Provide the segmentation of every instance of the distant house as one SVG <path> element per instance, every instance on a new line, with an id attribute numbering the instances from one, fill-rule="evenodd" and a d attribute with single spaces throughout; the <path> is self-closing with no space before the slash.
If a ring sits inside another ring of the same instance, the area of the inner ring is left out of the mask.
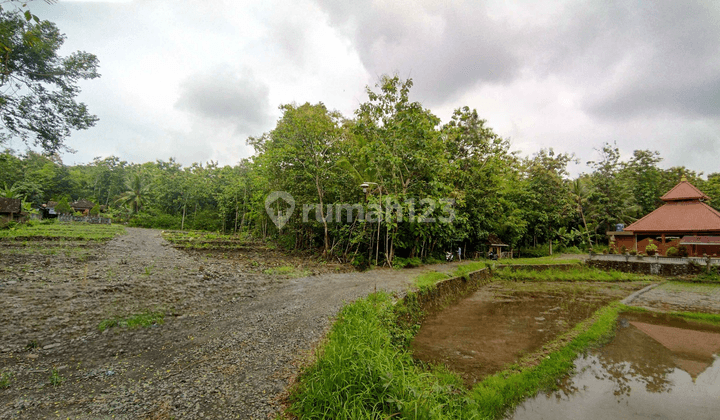
<path id="1" fill-rule="evenodd" d="M 40 210 L 41 216 L 42 219 L 53 218 L 57 218 L 58 216 L 57 212 L 55 211 L 55 207 L 58 203 L 59 202 L 52 201 L 48 201 L 47 203 L 42 205 L 42 207 L 38 210 Z"/>
<path id="2" fill-rule="evenodd" d="M 73 202 L 69 204 L 73 211 L 82 213 L 85 215 L 89 214 L 89 212 L 96 204 L 86 199 L 80 199 L 80 200 Z"/>
<path id="3" fill-rule="evenodd" d="M 16 220 L 21 218 L 22 208 L 22 199 L 4 198 L 0 198 L 0 218 L 10 221 Z"/>
<path id="4" fill-rule="evenodd" d="M 711 198 L 689 183 L 683 175 L 682 181 L 661 197 L 665 204 L 647 215 L 621 230 L 607 233 L 616 248 L 644 252 L 647 245 L 652 241 L 658 248 L 657 252 L 661 255 L 665 255 L 668 248 L 673 247 L 685 246 L 690 256 L 720 255 L 720 213 L 706 203 Z"/>

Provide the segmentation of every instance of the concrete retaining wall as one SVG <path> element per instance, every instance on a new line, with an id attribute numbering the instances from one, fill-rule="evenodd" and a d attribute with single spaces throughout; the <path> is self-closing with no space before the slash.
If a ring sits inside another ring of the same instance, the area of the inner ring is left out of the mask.
<path id="1" fill-rule="evenodd" d="M 111 218 L 105 218 L 97 216 L 82 216 L 62 215 L 58 215 L 58 221 L 63 222 L 81 222 L 93 224 L 111 224 Z"/>
<path id="2" fill-rule="evenodd" d="M 420 308 L 426 315 L 437 312 L 458 301 L 491 281 L 492 276 L 489 269 L 485 268 L 480 270 L 469 273 L 467 280 L 463 277 L 455 277 L 436 283 L 435 287 L 417 292 L 415 297 Z"/>
<path id="3" fill-rule="evenodd" d="M 595 260 L 587 260 L 586 265 L 590 267 L 595 267 L 604 270 L 613 270 L 632 273 L 657 275 L 666 276 L 677 276 L 698 274 L 706 271 L 707 267 L 698 263 L 693 264 L 689 263 L 683 264 L 666 264 L 655 261 L 627 261 Z"/>

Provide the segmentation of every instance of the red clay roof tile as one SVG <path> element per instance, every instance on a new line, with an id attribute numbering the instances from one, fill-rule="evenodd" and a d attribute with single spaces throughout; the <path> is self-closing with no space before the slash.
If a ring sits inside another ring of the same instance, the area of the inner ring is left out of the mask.
<path id="1" fill-rule="evenodd" d="M 711 200 L 708 196 L 687 181 L 682 181 L 660 198 L 664 201 L 673 201 L 696 200 Z"/>
<path id="2" fill-rule="evenodd" d="M 698 201 L 669 201 L 661 207 L 628 226 L 623 230 L 637 232 L 720 232 L 720 213 L 705 203 Z"/>

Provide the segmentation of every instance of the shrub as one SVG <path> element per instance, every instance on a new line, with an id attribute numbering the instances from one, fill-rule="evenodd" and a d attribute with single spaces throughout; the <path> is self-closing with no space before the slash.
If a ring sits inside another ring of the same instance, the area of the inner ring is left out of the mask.
<path id="1" fill-rule="evenodd" d="M 688 251 L 686 247 L 682 245 L 678 247 L 678 256 L 683 257 L 683 258 L 688 257 Z"/>
<path id="2" fill-rule="evenodd" d="M 632 249 L 628 251 L 630 255 L 634 255 L 633 256 L 637 254 L 637 251 L 633 249 Z"/>
<path id="3" fill-rule="evenodd" d="M 677 257 L 679 253 L 678 249 L 674 247 L 671 247 L 667 249 L 666 254 L 667 257 Z"/>
<path id="4" fill-rule="evenodd" d="M 652 239 L 650 239 L 648 244 L 645 249 L 646 253 L 650 256 L 655 255 L 656 251 L 657 253 L 658 248 L 656 244 L 654 244 Z"/>
<path id="5" fill-rule="evenodd" d="M 612 247 L 609 250 L 609 254 L 617 254 L 616 248 Z"/>
<path id="6" fill-rule="evenodd" d="M 620 248 L 620 253 L 623 254 L 627 253 L 628 251 L 625 245 L 622 245 Z"/>
<path id="7" fill-rule="evenodd" d="M 422 263 L 420 258 L 416 257 L 411 258 L 407 258 L 395 257 L 393 260 L 393 266 L 396 268 L 411 268 L 420 266 Z"/>
<path id="8" fill-rule="evenodd" d="M 91 209 L 90 210 L 89 214 L 92 216 L 96 216 L 98 215 L 100 211 L 100 207 L 99 204 L 95 204 L 95 206 Z"/>
<path id="9" fill-rule="evenodd" d="M 166 214 L 156 215 L 158 216 L 146 213 L 136 213 L 129 222 L 128 225 L 132 227 L 138 227 L 162 229 L 180 229 L 180 217 Z"/>
<path id="10" fill-rule="evenodd" d="M 68 214 L 72 213 L 72 209 L 69 205 L 67 198 L 63 198 L 56 204 L 54 208 L 56 213 L 59 214 Z"/>
<path id="11" fill-rule="evenodd" d="M 533 258 L 549 256 L 549 248 L 547 244 L 543 245 L 540 245 L 536 247 L 529 247 L 519 248 L 519 252 L 522 257 L 533 257 Z"/>

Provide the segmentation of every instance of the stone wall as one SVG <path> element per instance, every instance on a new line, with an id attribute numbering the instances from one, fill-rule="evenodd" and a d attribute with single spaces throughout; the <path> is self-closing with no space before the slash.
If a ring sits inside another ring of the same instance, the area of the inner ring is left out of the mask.
<path id="1" fill-rule="evenodd" d="M 58 215 L 58 221 L 63 222 L 81 222 L 93 224 L 111 224 L 111 218 L 105 218 L 97 216 L 82 216 L 62 215 Z"/>
<path id="2" fill-rule="evenodd" d="M 595 267 L 604 270 L 613 270 L 632 273 L 657 275 L 666 276 L 671 276 L 692 275 L 701 273 L 707 271 L 707 266 L 697 263 L 676 264 L 674 263 L 663 263 L 662 260 L 654 261 L 622 261 L 600 260 L 587 260 L 586 265 L 590 267 Z"/>
<path id="3" fill-rule="evenodd" d="M 512 271 L 523 270 L 538 271 L 542 271 L 550 269 L 554 269 L 564 271 L 579 267 L 579 263 L 571 263 L 567 264 L 548 264 L 526 265 L 522 265 L 504 264 L 498 265 L 498 269 L 507 268 L 511 268 Z"/>

